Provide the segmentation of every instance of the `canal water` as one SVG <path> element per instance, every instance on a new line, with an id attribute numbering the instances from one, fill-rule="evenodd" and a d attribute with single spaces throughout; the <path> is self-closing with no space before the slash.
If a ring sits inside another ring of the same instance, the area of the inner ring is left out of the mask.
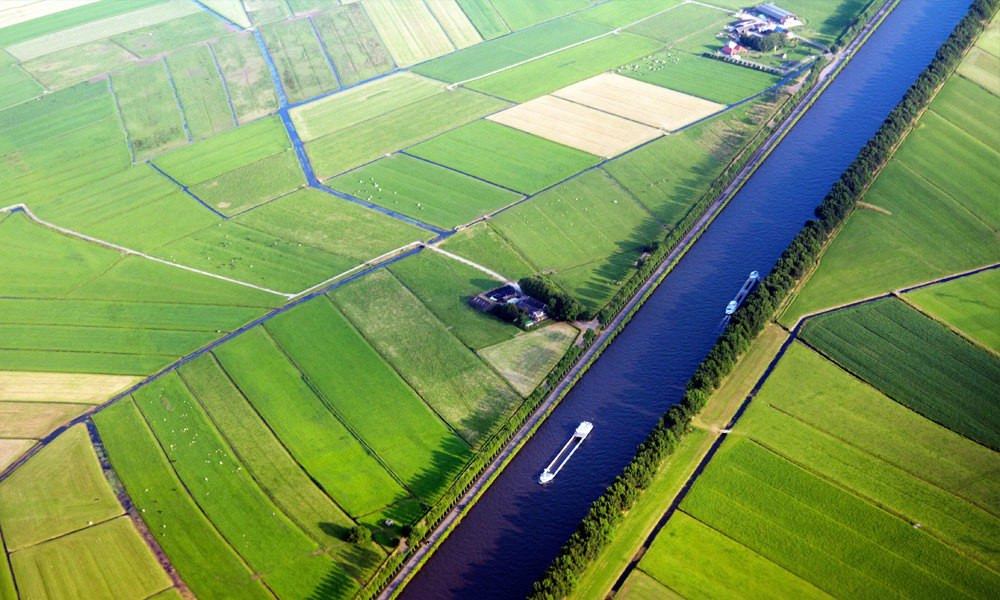
<path id="1" fill-rule="evenodd" d="M 403 599 L 523 599 L 594 501 L 623 467 L 662 414 L 681 397 L 685 383 L 720 333 L 724 308 L 752 270 L 768 271 L 832 185 L 929 61 L 969 6 L 968 0 L 903 0 L 673 270 L 650 299 L 516 457 L 403 592 Z M 553 482 L 543 487 L 537 483 L 538 476 L 583 419 L 594 423 L 593 432 Z"/>

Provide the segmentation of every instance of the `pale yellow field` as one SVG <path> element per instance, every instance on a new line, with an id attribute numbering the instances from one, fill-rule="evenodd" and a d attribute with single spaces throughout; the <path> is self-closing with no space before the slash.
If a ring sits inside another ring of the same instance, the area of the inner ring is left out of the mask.
<path id="1" fill-rule="evenodd" d="M 27 21 L 95 2 L 98 0 L 3 0 L 0 4 L 0 29 L 19 23 Z"/>
<path id="2" fill-rule="evenodd" d="M 0 470 L 4 469 L 31 447 L 36 442 L 33 440 L 11 439 L 0 439 Z"/>
<path id="3" fill-rule="evenodd" d="M 457 48 L 464 48 L 482 41 L 481 36 L 455 0 L 425 0 L 428 6 L 444 29 L 451 40 Z"/>
<path id="4" fill-rule="evenodd" d="M 364 6 L 378 33 L 398 66 L 402 68 L 451 51 L 455 48 L 444 31 L 422 0 L 365 0 Z"/>
<path id="5" fill-rule="evenodd" d="M 540 383 L 556 364 L 576 338 L 579 332 L 575 327 L 564 323 L 555 323 L 536 330 L 519 334 L 514 338 L 480 350 L 479 354 L 518 390 L 523 395 L 529 394 Z"/>
<path id="6" fill-rule="evenodd" d="M 606 158 L 614 157 L 631 148 L 662 135 L 662 131 L 651 127 L 550 95 L 537 98 L 487 117 L 493 121 Z"/>
<path id="7" fill-rule="evenodd" d="M 70 402 L 75 403 L 96 404 L 108 399 L 139 381 L 139 377 L 90 374 L 5 371 L 0 371 L 0 401 Z"/>
<path id="8" fill-rule="evenodd" d="M 114 35 L 165 22 L 177 18 L 196 13 L 203 10 L 192 2 L 181 0 L 174 0 L 163 4 L 158 4 L 123 14 L 98 20 L 61 31 L 38 37 L 7 47 L 8 52 L 21 61 L 25 61 L 45 55 L 109 37 Z"/>
<path id="9" fill-rule="evenodd" d="M 553 92 L 555 96 L 654 127 L 672 131 L 725 109 L 724 105 L 637 80 L 611 73 L 605 73 Z"/>
<path id="10" fill-rule="evenodd" d="M 57 403 L 23 402 L 0 402 L 0 438 L 40 439 L 55 429 L 90 409 L 92 405 Z"/>

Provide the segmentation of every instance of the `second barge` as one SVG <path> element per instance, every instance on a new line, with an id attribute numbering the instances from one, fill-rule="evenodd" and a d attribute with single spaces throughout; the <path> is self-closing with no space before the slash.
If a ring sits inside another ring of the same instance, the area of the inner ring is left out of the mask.
<path id="1" fill-rule="evenodd" d="M 574 433 L 548 466 L 544 470 L 539 477 L 539 483 L 544 484 L 550 482 L 559 472 L 572 456 L 593 429 L 593 423 L 586 421 L 582 421 L 578 426 Z"/>

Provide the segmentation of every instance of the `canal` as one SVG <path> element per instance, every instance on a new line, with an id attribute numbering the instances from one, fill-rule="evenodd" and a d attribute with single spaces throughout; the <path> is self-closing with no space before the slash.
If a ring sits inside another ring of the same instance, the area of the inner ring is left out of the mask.
<path id="1" fill-rule="evenodd" d="M 925 66 L 968 8 L 968 0 L 902 0 L 895 9 L 690 250 L 625 329 L 573 389 L 401 594 L 405 600 L 523 598 L 599 495 L 628 462 L 634 450 L 668 408 L 680 399 L 686 381 L 720 334 L 725 306 L 752 270 L 768 271 L 834 182 Z M 536 482 L 539 474 L 584 419 L 594 424 L 594 431 L 554 481 L 543 487 Z"/>

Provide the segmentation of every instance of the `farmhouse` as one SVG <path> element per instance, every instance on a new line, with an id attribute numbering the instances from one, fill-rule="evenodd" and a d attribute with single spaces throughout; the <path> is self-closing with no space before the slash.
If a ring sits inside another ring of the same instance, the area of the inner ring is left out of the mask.
<path id="1" fill-rule="evenodd" d="M 776 24 L 784 28 L 789 28 L 802 25 L 802 23 L 796 15 L 771 3 L 765 3 L 757 6 L 754 10 L 759 16 Z"/>
<path id="2" fill-rule="evenodd" d="M 469 305 L 482 312 L 490 312 L 494 306 L 502 304 L 513 304 L 532 324 L 536 324 L 547 319 L 546 305 L 539 300 L 523 294 L 516 284 L 509 284 L 472 297 L 469 301 Z"/>
<path id="3" fill-rule="evenodd" d="M 747 48 L 741 45 L 734 40 L 730 40 L 721 50 L 722 53 L 729 56 L 735 56 L 743 53 L 747 51 Z"/>

